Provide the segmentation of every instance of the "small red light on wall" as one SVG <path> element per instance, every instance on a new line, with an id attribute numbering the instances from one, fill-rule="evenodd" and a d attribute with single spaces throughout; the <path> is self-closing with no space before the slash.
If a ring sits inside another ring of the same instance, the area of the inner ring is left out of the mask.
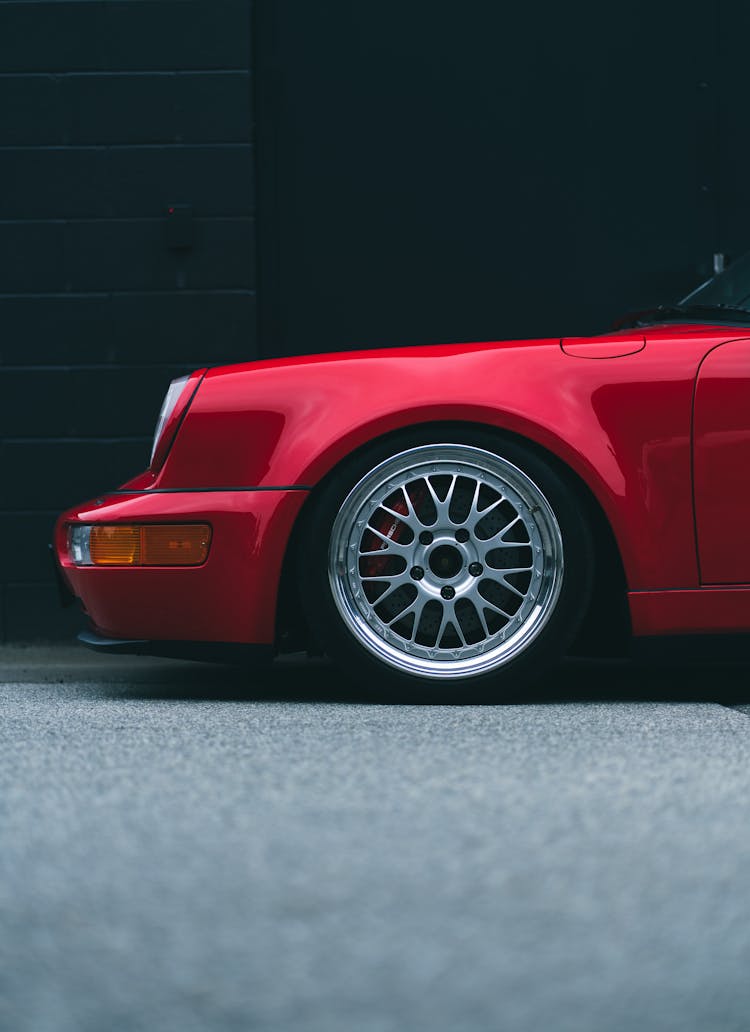
<path id="1" fill-rule="evenodd" d="M 184 204 L 168 204 L 166 211 L 166 245 L 171 249 L 179 250 L 192 248 L 194 241 L 193 206 Z"/>

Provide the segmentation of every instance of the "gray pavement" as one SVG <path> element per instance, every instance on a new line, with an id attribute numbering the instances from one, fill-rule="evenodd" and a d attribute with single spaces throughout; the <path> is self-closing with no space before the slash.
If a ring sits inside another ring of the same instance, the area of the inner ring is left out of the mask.
<path id="1" fill-rule="evenodd" d="M 324 664 L 292 659 L 261 673 L 144 659 L 105 659 L 74 649 L 5 649 L 0 651 L 0 1023 L 1 1032 L 76 1032 L 243 1029 L 331 1032 L 692 1030 L 750 1030 L 750 668 L 639 668 L 616 664 L 569 664 L 522 706 L 381 705 Z"/>

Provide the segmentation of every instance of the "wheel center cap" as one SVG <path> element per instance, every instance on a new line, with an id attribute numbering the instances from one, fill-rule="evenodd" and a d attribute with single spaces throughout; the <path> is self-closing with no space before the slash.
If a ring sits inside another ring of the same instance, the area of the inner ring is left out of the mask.
<path id="1" fill-rule="evenodd" d="M 457 575 L 463 566 L 463 558 L 460 551 L 456 548 L 448 544 L 436 547 L 429 556 L 429 566 L 431 570 L 439 579 L 451 579 Z"/>

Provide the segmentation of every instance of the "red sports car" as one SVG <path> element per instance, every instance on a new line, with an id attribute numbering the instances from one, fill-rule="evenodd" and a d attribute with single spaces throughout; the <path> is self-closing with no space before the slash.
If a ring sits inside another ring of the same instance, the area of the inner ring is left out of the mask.
<path id="1" fill-rule="evenodd" d="M 474 343 L 319 355 L 200 370 L 171 384 L 159 418 L 149 469 L 122 486 L 61 515 L 56 528 L 55 551 L 66 587 L 81 601 L 93 628 L 80 637 L 94 647 L 167 655 L 215 656 L 308 648 L 322 651 L 378 685 L 486 687 L 502 693 L 540 672 L 583 639 L 592 647 L 628 637 L 750 631 L 750 486 L 750 257 L 711 280 L 677 306 L 636 313 L 612 332 L 596 337 Z"/>

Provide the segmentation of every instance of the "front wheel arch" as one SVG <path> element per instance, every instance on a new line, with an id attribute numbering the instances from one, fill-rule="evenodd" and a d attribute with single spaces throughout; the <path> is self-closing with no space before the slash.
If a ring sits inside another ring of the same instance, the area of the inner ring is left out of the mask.
<path id="1" fill-rule="evenodd" d="M 563 489 L 570 497 L 580 519 L 591 533 L 597 564 L 606 571 L 606 593 L 615 603 L 624 601 L 624 582 L 622 566 L 612 533 L 604 516 L 586 485 L 555 456 L 551 455 L 534 443 L 495 428 L 454 422 L 413 426 L 404 431 L 386 435 L 355 451 L 323 480 L 312 492 L 297 520 L 287 553 L 279 614 L 282 636 L 295 647 L 300 647 L 308 630 L 300 618 L 301 609 L 295 574 L 304 558 L 303 542 L 308 538 L 310 522 L 314 517 L 321 500 L 330 492 L 332 484 L 340 483 L 370 467 L 382 457 L 421 443 L 464 443 L 470 446 L 479 446 L 497 455 L 520 456 L 536 469 L 540 462 L 550 477 L 563 481 Z M 601 614 L 603 598 L 602 592 L 597 590 L 597 614 Z M 314 611 L 310 622 L 315 626 L 316 616 Z"/>
<path id="2" fill-rule="evenodd" d="M 594 493 L 582 477 L 557 455 L 531 439 L 492 425 L 455 421 L 443 421 L 407 426 L 380 436 L 353 450 L 331 469 L 311 490 L 294 523 L 285 554 L 277 606 L 276 645 L 282 653 L 304 649 L 318 655 L 323 650 L 304 616 L 300 602 L 298 576 L 300 553 L 308 522 L 318 499 L 327 486 L 341 471 L 375 446 L 393 446 L 407 434 L 418 433 L 426 439 L 451 439 L 451 434 L 465 435 L 484 434 L 493 449 L 501 449 L 506 442 L 524 447 L 550 466 L 575 494 L 586 515 L 591 533 L 594 553 L 594 581 L 591 594 L 591 601 L 571 650 L 575 654 L 619 656 L 627 653 L 631 637 L 631 627 L 627 599 L 627 582 L 620 550 L 608 517 Z"/>

